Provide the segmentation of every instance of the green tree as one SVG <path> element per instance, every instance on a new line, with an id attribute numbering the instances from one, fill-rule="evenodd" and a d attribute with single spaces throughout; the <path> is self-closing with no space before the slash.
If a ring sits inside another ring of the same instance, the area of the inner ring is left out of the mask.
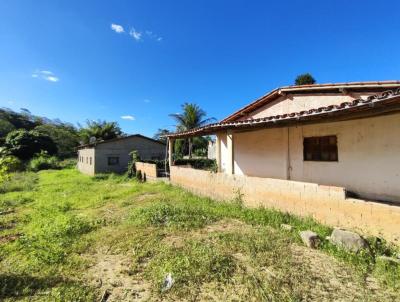
<path id="1" fill-rule="evenodd" d="M 43 151 L 47 152 L 49 155 L 53 155 L 57 153 L 57 147 L 53 140 L 49 136 L 45 135 L 33 130 L 29 131 L 22 129 L 18 129 L 20 130 L 15 130 L 9 133 L 8 134 L 5 141 L 5 147 L 8 152 L 9 153 L 23 160 L 30 159 L 35 155 Z"/>
<path id="2" fill-rule="evenodd" d="M 316 82 L 316 81 L 313 76 L 309 73 L 305 73 L 297 76 L 295 80 L 295 85 L 304 85 L 315 84 Z"/>
<path id="3" fill-rule="evenodd" d="M 15 129 L 14 125 L 7 120 L 5 119 L 0 119 L 0 146 L 3 145 L 5 138 L 7 134 Z"/>
<path id="4" fill-rule="evenodd" d="M 155 134 L 154 133 L 153 139 L 155 139 L 159 141 L 166 142 L 167 140 L 167 138 L 161 136 L 171 133 L 168 129 L 163 129 L 159 128 Z"/>
<path id="5" fill-rule="evenodd" d="M 36 127 L 35 130 L 42 134 L 49 136 L 56 144 L 58 149 L 57 155 L 62 158 L 70 157 L 75 155 L 75 149 L 79 143 L 79 137 L 77 132 L 75 128 L 63 124 L 59 125 L 51 124 L 44 124 Z"/>
<path id="6" fill-rule="evenodd" d="M 110 122 L 98 120 L 99 121 L 94 121 L 86 120 L 86 126 L 81 128 L 79 131 L 79 135 L 81 139 L 82 143 L 86 144 L 91 142 L 92 140 L 99 141 L 112 139 L 117 138 L 123 136 L 123 133 L 120 128 L 117 122 Z"/>
<path id="7" fill-rule="evenodd" d="M 203 126 L 208 123 L 215 121 L 215 118 L 206 118 L 207 115 L 205 111 L 200 108 L 197 104 L 189 103 L 184 103 L 182 106 L 182 113 L 169 114 L 176 122 L 176 127 L 177 131 L 186 131 L 194 128 Z M 192 156 L 193 148 L 193 138 L 187 139 L 188 151 L 189 158 L 193 157 Z"/>

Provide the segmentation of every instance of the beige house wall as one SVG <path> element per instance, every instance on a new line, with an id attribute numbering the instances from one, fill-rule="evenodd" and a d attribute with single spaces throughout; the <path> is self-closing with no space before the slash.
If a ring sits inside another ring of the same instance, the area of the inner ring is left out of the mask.
<path id="1" fill-rule="evenodd" d="M 220 152 L 221 168 L 220 166 L 221 172 L 226 172 L 228 167 L 228 163 L 229 159 L 228 158 L 228 149 L 226 132 L 222 132 L 224 133 L 218 133 L 216 139 L 219 140 L 220 148 Z M 218 152 L 218 150 L 215 151 Z"/>
<path id="2" fill-rule="evenodd" d="M 238 133 L 233 134 L 234 174 L 252 176 L 294 180 L 343 187 L 365 199 L 400 202 L 400 114 L 390 115 L 357 120 L 318 124 L 286 128 L 278 128 Z M 324 136 L 326 135 L 336 135 L 338 140 L 338 162 L 303 161 L 303 137 Z M 224 134 L 219 134 L 216 138 L 221 140 L 221 164 L 223 168 L 228 157 L 224 142 Z"/>
<path id="3" fill-rule="evenodd" d="M 95 173 L 95 149 L 93 148 L 84 148 L 86 149 L 82 149 L 78 150 L 78 162 L 77 166 L 79 170 L 80 171 L 86 174 L 90 175 L 94 175 Z"/>
<path id="4" fill-rule="evenodd" d="M 267 129 L 260 131 L 255 131 L 239 133 L 234 133 L 234 174 L 241 175 L 286 179 L 286 167 L 285 163 L 287 159 L 286 152 L 287 141 L 284 140 L 288 128 L 281 128 L 279 129 Z"/>
<path id="5" fill-rule="evenodd" d="M 333 93 L 329 94 L 325 93 L 317 94 L 316 93 L 310 94 L 290 94 L 282 96 L 272 102 L 267 104 L 260 108 L 240 118 L 239 120 L 244 120 L 254 118 L 259 118 L 281 114 L 297 112 L 305 110 L 347 102 L 356 99 L 362 98 L 364 99 L 371 95 L 377 94 L 375 93 L 358 93 L 352 92 L 351 94 Z"/>
<path id="6" fill-rule="evenodd" d="M 291 179 L 345 187 L 349 191 L 356 193 L 362 197 L 374 200 L 383 200 L 400 202 L 400 114 L 342 122 L 312 125 L 290 129 L 290 148 Z M 336 135 L 338 140 L 338 162 L 323 162 L 303 161 L 303 137 L 319 136 Z"/>
<path id="7" fill-rule="evenodd" d="M 355 199 L 346 199 L 344 188 L 320 185 L 311 183 L 283 180 L 268 178 L 252 177 L 241 175 L 228 175 L 224 173 L 216 173 L 175 166 L 171 166 L 171 183 L 188 189 L 194 193 L 220 200 L 231 200 L 240 193 L 246 206 L 256 207 L 260 206 L 271 207 L 283 211 L 302 216 L 310 216 L 322 223 L 334 226 L 352 229 L 365 234 L 379 236 L 398 244 L 400 239 L 400 207 L 384 204 Z"/>

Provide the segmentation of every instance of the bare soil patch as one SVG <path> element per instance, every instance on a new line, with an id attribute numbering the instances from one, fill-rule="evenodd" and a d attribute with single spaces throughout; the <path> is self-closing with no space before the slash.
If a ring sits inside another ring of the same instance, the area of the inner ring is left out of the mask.
<path id="1" fill-rule="evenodd" d="M 307 288 L 308 295 L 306 300 L 315 301 L 399 301 L 400 299 L 396 294 L 381 288 L 377 280 L 370 276 L 356 275 L 350 266 L 320 251 L 296 245 L 293 245 L 291 249 L 294 262 L 295 265 L 306 267 L 305 281 L 310 282 L 302 282 L 301 286 Z"/>
<path id="2" fill-rule="evenodd" d="M 131 261 L 129 257 L 119 254 L 109 254 L 101 252 L 91 256 L 91 261 L 93 264 L 88 270 L 87 277 L 92 285 L 99 289 L 99 292 L 105 293 L 103 300 L 109 302 L 124 301 L 147 301 L 150 296 L 150 283 L 146 282 L 141 276 L 136 276 L 130 271 Z"/>

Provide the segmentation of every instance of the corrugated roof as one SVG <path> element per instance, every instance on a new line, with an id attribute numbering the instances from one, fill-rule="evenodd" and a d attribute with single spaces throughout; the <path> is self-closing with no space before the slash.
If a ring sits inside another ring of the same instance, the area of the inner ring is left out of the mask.
<path id="1" fill-rule="evenodd" d="M 338 91 L 338 93 L 341 89 L 352 90 L 369 90 L 394 89 L 400 86 L 400 81 L 394 80 L 392 81 L 379 81 L 357 82 L 330 83 L 320 84 L 300 85 L 284 86 L 273 90 L 251 103 L 245 106 L 222 120 L 222 122 L 232 121 L 263 106 L 268 103 L 273 101 L 279 97 L 286 93 L 304 93 L 308 92 L 313 93 L 317 93 L 333 91 Z"/>
<path id="2" fill-rule="evenodd" d="M 400 87 L 399 89 L 386 91 L 379 95 L 375 95 L 371 96 L 366 99 L 358 99 L 348 102 L 344 102 L 338 105 L 331 105 L 287 114 L 275 115 L 262 118 L 244 120 L 238 121 L 214 123 L 201 127 L 182 132 L 165 135 L 165 137 L 174 138 L 197 136 L 213 134 L 219 131 L 231 129 L 244 130 L 255 128 L 264 128 L 283 127 L 295 124 L 314 123 L 326 122 L 336 120 L 345 120 L 385 114 L 392 112 L 400 112 Z"/>

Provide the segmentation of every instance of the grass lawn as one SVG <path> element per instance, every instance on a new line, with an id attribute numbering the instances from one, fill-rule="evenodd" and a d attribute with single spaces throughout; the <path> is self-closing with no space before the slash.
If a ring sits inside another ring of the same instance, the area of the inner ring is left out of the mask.
<path id="1" fill-rule="evenodd" d="M 303 246 L 298 235 L 299 230 L 312 229 L 324 239 L 332 230 L 310 219 L 302 219 L 272 210 L 243 208 L 239 200 L 223 203 L 196 196 L 178 188 L 162 183 L 139 183 L 116 175 L 85 176 L 72 169 L 36 173 L 15 174 L 11 180 L 0 185 L 0 301 L 99 301 L 103 295 L 103 301 L 336 301 L 400 301 L 400 267 L 374 260 L 378 254 L 392 255 L 396 250 L 383 242 L 370 239 L 371 251 L 356 255 L 339 250 L 325 240 L 317 251 Z M 166 289 L 165 278 L 169 273 L 173 281 L 172 288 Z M 291 224 L 294 228 L 290 231 L 280 228 L 281 223 Z"/>

